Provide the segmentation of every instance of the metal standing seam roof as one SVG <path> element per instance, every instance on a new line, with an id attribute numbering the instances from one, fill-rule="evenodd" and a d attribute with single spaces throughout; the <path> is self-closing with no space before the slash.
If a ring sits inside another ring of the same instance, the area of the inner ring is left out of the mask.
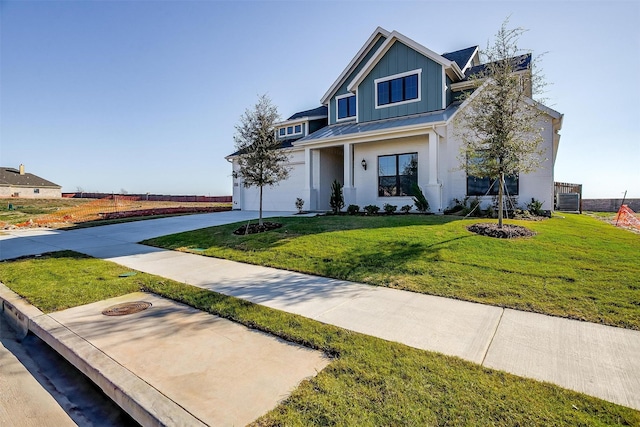
<path id="1" fill-rule="evenodd" d="M 460 105 L 459 102 L 451 105 L 444 110 L 433 112 L 382 120 L 360 123 L 353 122 L 336 124 L 327 126 L 295 142 L 294 145 L 302 144 L 323 139 L 352 135 L 416 125 L 444 122 L 451 118 Z"/>

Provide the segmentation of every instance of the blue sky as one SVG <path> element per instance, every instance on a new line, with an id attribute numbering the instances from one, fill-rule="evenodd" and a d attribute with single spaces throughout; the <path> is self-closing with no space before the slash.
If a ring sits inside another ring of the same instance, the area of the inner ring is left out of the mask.
<path id="1" fill-rule="evenodd" d="M 254 104 L 259 94 L 268 94 L 284 119 L 297 111 L 318 107 L 319 100 L 377 26 L 398 31 L 440 54 L 478 44 L 483 48 L 510 14 L 510 26 L 528 28 L 518 45 L 543 56 L 541 63 L 548 84 L 548 105 L 565 115 L 555 173 L 557 181 L 583 183 L 586 198 L 619 197 L 628 189 L 628 197 L 640 197 L 640 90 L 634 73 L 640 69 L 640 2 L 634 1 L 515 1 L 511 2 L 379 1 L 320 2 L 246 1 L 0 1 L 0 164 L 14 168 L 23 163 L 29 171 L 62 185 L 64 191 L 84 191 L 214 195 L 231 195 L 231 166 L 223 157 L 233 152 L 233 130 L 243 112 Z"/>

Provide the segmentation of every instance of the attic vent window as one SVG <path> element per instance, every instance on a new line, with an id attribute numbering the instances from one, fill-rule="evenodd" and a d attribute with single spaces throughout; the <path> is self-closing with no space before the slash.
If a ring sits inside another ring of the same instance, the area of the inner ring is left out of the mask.
<path id="1" fill-rule="evenodd" d="M 420 79 L 421 73 L 421 69 L 377 79 L 374 81 L 375 87 L 376 108 L 383 108 L 411 102 L 417 102 L 421 100 Z"/>

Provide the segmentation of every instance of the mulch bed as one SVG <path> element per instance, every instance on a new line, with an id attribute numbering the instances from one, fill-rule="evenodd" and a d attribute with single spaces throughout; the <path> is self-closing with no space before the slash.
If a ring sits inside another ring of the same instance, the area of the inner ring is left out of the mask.
<path id="1" fill-rule="evenodd" d="M 244 225 L 234 231 L 233 234 L 239 235 L 252 234 L 264 232 L 276 229 L 282 227 L 281 223 L 268 222 L 264 221 L 262 226 L 256 223 L 252 224 Z"/>
<path id="2" fill-rule="evenodd" d="M 467 227 L 468 230 L 474 233 L 485 236 L 497 238 L 511 238 L 530 237 L 535 235 L 536 233 L 524 227 L 510 224 L 504 224 L 502 229 L 498 228 L 498 223 L 478 223 Z"/>

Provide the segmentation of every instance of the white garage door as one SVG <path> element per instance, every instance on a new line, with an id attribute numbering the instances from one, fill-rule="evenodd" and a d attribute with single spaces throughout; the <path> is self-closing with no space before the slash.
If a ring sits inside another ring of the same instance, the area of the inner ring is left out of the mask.
<path id="1" fill-rule="evenodd" d="M 295 164 L 290 171 L 288 179 L 280 182 L 277 186 L 271 187 L 265 187 L 263 190 L 263 211 L 296 211 L 295 202 L 298 197 L 303 198 L 304 180 L 304 164 Z M 242 189 L 243 195 L 243 210 L 255 211 L 259 210 L 259 189 L 255 187 Z"/>

